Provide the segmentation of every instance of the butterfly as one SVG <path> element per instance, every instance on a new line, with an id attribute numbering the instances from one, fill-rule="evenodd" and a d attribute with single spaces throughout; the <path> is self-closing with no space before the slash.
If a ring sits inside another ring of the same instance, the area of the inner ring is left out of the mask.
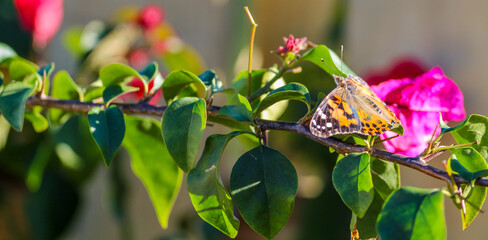
<path id="1" fill-rule="evenodd" d="M 319 105 L 310 122 L 310 130 L 313 135 L 320 137 L 329 137 L 338 134 L 349 134 L 353 133 L 376 136 L 400 124 L 399 120 L 395 115 L 377 95 L 372 91 L 367 83 L 359 77 L 355 76 L 348 76 L 346 77 L 333 75 L 336 83 L 337 87 L 328 94 Z"/>

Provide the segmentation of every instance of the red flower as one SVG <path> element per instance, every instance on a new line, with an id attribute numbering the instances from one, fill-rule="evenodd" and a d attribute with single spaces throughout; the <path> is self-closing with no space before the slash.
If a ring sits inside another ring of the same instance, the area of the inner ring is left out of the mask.
<path id="1" fill-rule="evenodd" d="M 61 25 L 63 17 L 63 0 L 14 0 L 14 4 L 17 10 L 20 22 L 23 28 L 31 33 L 33 37 L 33 45 L 37 48 L 44 48 L 55 35 Z"/>
<path id="2" fill-rule="evenodd" d="M 387 80 L 392 79 L 409 78 L 413 78 L 418 76 L 424 73 L 428 69 L 420 61 L 414 58 L 409 57 L 399 59 L 394 63 L 392 65 L 389 70 L 385 72 L 379 71 L 371 71 L 365 74 L 364 75 L 366 80 L 369 85 L 376 85 Z"/>
<path id="3" fill-rule="evenodd" d="M 289 53 L 298 54 L 301 50 L 305 50 L 308 46 L 307 39 L 306 37 L 300 38 L 295 38 L 291 33 L 288 38 L 284 37 L 283 39 L 285 43 L 285 46 L 279 46 L 277 50 L 277 51 L 281 56 L 285 56 Z"/>
<path id="4" fill-rule="evenodd" d="M 403 154 L 409 156 L 416 156 L 424 151 L 435 129 L 439 122 L 439 111 L 442 115 L 444 121 L 456 121 L 463 120 L 466 115 L 464 107 L 464 99 L 462 93 L 457 85 L 445 75 L 440 67 L 435 67 L 427 72 L 415 78 L 391 79 L 370 87 L 390 108 L 400 120 L 405 130 L 404 136 L 398 137 L 383 143 L 388 151 Z M 382 139 L 394 136 L 397 134 L 390 132 L 381 135 Z M 440 132 L 435 132 L 436 137 Z"/>
<path id="5" fill-rule="evenodd" d="M 133 92 L 126 93 L 118 97 L 117 98 L 114 102 L 121 103 L 136 103 L 140 101 L 146 94 L 144 91 L 144 84 L 141 79 L 135 77 L 126 85 L 138 88 L 139 89 Z M 149 101 L 148 104 L 154 106 L 161 106 L 165 103 L 163 101 L 162 90 L 158 89 Z M 152 92 L 154 84 L 154 79 L 148 83 L 148 92 Z"/>

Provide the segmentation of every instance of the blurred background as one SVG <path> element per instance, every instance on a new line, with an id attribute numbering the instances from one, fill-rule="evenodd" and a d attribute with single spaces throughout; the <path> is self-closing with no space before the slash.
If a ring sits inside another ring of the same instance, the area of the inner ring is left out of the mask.
<path id="1" fill-rule="evenodd" d="M 127 6 L 139 8 L 153 3 L 164 9 L 164 18 L 171 26 L 159 34 L 177 36 L 176 44 L 183 42 L 194 62 L 187 63 L 187 67 L 195 71 L 214 69 L 228 87 L 237 73 L 247 68 L 247 56 L 251 25 L 242 7 L 249 6 L 258 25 L 253 63 L 255 68 L 267 68 L 280 61 L 271 51 L 283 44 L 283 37 L 292 34 L 296 37 L 305 37 L 317 44 L 324 44 L 339 53 L 340 45 L 344 45 L 344 62 L 359 75 L 364 77 L 386 74 L 397 65 L 412 65 L 425 71 L 435 66 L 441 66 L 447 75 L 458 84 L 464 94 L 467 113 L 488 114 L 486 58 L 488 54 L 487 2 L 482 0 L 462 1 L 391 1 L 381 0 L 359 1 L 311 0 L 301 1 L 281 0 L 253 1 L 211 0 L 189 1 L 105 0 L 63 1 L 64 17 L 59 30 L 50 43 L 31 48 L 32 36 L 20 27 L 11 0 L 0 0 L 0 41 L 11 45 L 21 55 L 41 63 L 55 62 L 57 71 L 67 69 L 74 77 L 90 75 L 79 69 L 95 68 L 107 60 L 99 61 L 69 47 L 69 36 L 77 35 L 73 27 L 83 28 L 89 24 L 95 29 L 105 29 L 103 34 L 108 34 L 108 27 L 102 27 L 91 21 L 115 22 L 127 21 L 132 15 Z M 45 174 L 41 189 L 46 195 L 29 193 L 23 183 L 22 177 L 30 163 L 29 156 L 19 165 L 12 164 L 19 152 L 38 148 L 37 135 L 27 128 L 23 134 L 11 133 L 9 139 L 25 147 L 0 152 L 0 239 L 14 239 L 18 236 L 28 237 L 29 228 L 25 216 L 38 216 L 37 221 L 44 221 L 43 216 L 50 215 L 28 210 L 46 207 L 35 203 L 47 196 L 67 196 L 54 199 L 49 206 L 69 209 L 73 216 L 61 233 L 59 239 L 131 239 L 172 239 L 226 239 L 197 217 L 192 206 L 185 186 L 182 186 L 167 230 L 161 229 L 145 189 L 132 172 L 127 154 L 123 149 L 110 168 L 104 167 L 100 157 L 86 152 L 86 157 L 97 161 L 74 188 L 57 174 Z M 299 191 L 292 217 L 275 239 L 349 239 L 350 212 L 343 204 L 332 185 L 330 174 L 334 165 L 335 156 L 326 148 L 296 135 L 285 133 L 271 133 L 269 140 L 271 146 L 281 151 L 293 161 L 299 176 Z M 486 213 L 480 214 L 470 227 L 463 231 L 459 211 L 445 198 L 448 239 L 477 239 L 488 234 Z M 328 92 L 335 86 L 330 78 L 313 65 L 303 64 L 304 74 L 289 76 L 285 81 L 297 81 L 306 85 L 315 97 L 319 91 Z M 410 185 L 423 188 L 444 187 L 444 183 L 409 169 L 401 167 L 402 186 Z M 227 187 L 230 171 L 235 160 L 247 150 L 241 141 L 232 141 L 226 150 L 221 165 L 222 180 Z M 281 119 L 295 122 L 304 113 L 303 105 L 291 103 Z M 242 222 L 237 239 L 263 239 Z M 131 46 L 123 55 L 129 63 L 137 65 L 139 59 L 144 59 L 146 53 L 134 56 L 128 53 L 147 46 Z M 214 125 L 205 132 L 206 136 L 212 133 L 229 131 Z M 174 67 L 169 59 L 161 63 L 168 71 Z M 66 129 L 73 129 L 80 125 L 75 118 Z M 441 167 L 442 156 L 432 161 L 433 166 Z M 128 41 L 132 33 L 128 30 L 120 34 Z M 159 48 L 151 46 L 149 54 L 157 54 Z M 122 8 L 127 10 L 116 14 L 116 10 Z M 81 77 L 78 82 L 88 81 Z M 148 42 L 153 38 L 145 36 Z"/>

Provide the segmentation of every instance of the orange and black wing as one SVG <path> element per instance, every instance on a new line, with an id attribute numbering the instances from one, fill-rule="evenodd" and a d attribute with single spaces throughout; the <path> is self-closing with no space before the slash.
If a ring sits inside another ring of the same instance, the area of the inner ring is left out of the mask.
<path id="1" fill-rule="evenodd" d="M 366 135 L 379 135 L 384 132 L 394 127 L 400 123 L 400 122 L 393 112 L 388 108 L 384 102 L 379 99 L 375 93 L 371 91 L 368 87 L 361 85 L 356 85 L 355 91 L 351 95 L 351 103 L 355 106 L 357 110 L 357 114 L 361 123 L 360 133 Z"/>
<path id="2" fill-rule="evenodd" d="M 310 130 L 312 134 L 321 137 L 328 137 L 337 134 L 342 134 L 359 133 L 361 129 L 361 125 L 358 113 L 356 111 L 355 106 L 351 102 L 351 97 L 349 92 L 342 87 L 337 87 L 321 102 L 312 118 L 310 122 Z"/>

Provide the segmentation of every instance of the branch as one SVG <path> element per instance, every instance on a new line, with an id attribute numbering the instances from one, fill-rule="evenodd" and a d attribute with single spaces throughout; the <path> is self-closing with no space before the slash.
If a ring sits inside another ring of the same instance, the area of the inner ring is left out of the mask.
<path id="1" fill-rule="evenodd" d="M 334 149 L 341 154 L 350 153 L 365 152 L 366 150 L 364 146 L 354 144 L 345 142 L 332 138 L 324 138 L 318 137 L 312 134 L 307 127 L 297 123 L 275 121 L 271 121 L 260 119 L 255 120 L 256 125 L 260 126 L 264 130 L 279 130 L 297 133 L 323 145 Z M 425 163 L 417 157 L 409 157 L 402 155 L 392 153 L 378 149 L 371 149 L 369 152 L 372 157 L 383 160 L 399 164 L 419 171 L 435 178 L 448 182 L 450 182 L 449 175 L 444 171 L 433 167 Z M 488 178 L 480 178 L 476 180 L 475 184 L 481 186 L 488 186 Z M 462 179 L 459 175 L 452 175 L 457 184 L 469 184 L 466 180 Z"/>
<path id="2" fill-rule="evenodd" d="M 325 146 L 330 147 L 342 154 L 362 152 L 366 151 L 364 146 L 354 144 L 345 142 L 332 138 L 324 138 L 318 137 L 312 134 L 307 127 L 298 123 L 278 121 L 272 121 L 260 119 L 255 119 L 255 123 L 262 131 L 269 130 L 278 130 L 292 132 L 306 137 Z M 370 149 L 369 152 L 372 157 L 383 160 L 399 164 L 419 171 L 433 177 L 450 183 L 451 181 L 448 175 L 445 171 L 435 168 L 427 164 L 418 157 L 409 157 L 402 155 L 392 153 L 378 149 Z M 47 108 L 55 108 L 71 112 L 84 113 L 88 113 L 92 107 L 103 107 L 103 104 L 65 100 L 61 100 L 48 97 L 31 96 L 26 103 L 26 107 L 40 106 Z M 144 103 L 132 104 L 120 104 L 114 103 L 114 105 L 120 108 L 122 112 L 127 114 L 146 115 L 161 117 L 167 107 L 156 107 L 148 105 Z M 488 178 L 483 177 L 476 180 L 475 184 L 481 186 L 488 186 Z M 208 109 L 208 115 L 215 116 L 220 108 L 216 106 L 210 106 Z M 466 180 L 462 179 L 459 175 L 453 175 L 452 177 L 457 184 L 469 184 Z"/>

